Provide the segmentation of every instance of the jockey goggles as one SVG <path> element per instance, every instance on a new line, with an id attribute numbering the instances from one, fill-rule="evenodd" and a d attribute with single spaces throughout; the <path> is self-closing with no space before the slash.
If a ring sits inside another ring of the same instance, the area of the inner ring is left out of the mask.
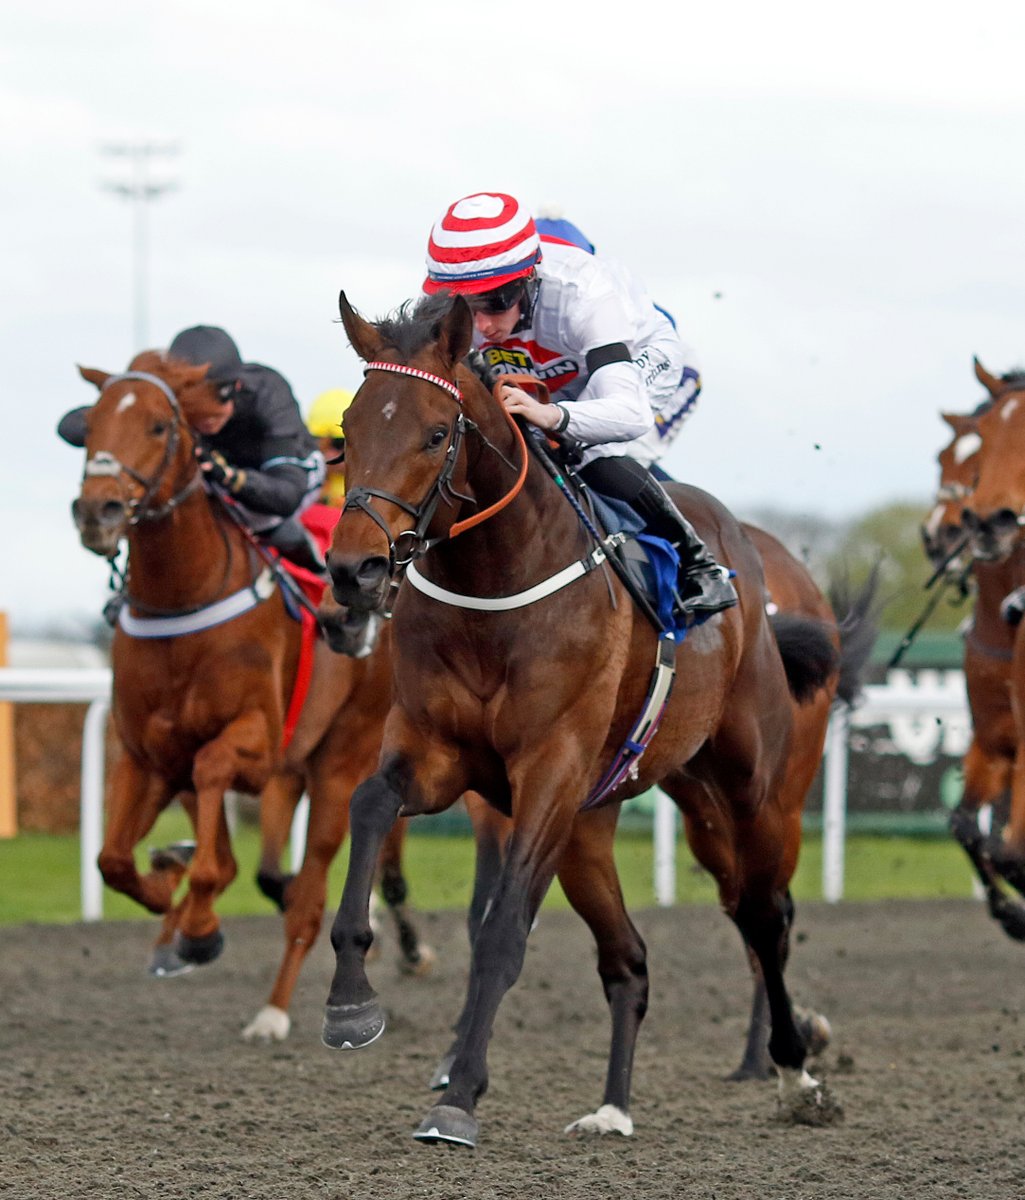
<path id="1" fill-rule="evenodd" d="M 524 279 L 518 279 L 487 292 L 464 296 L 472 311 L 496 315 L 506 312 L 523 300 L 526 289 Z"/>

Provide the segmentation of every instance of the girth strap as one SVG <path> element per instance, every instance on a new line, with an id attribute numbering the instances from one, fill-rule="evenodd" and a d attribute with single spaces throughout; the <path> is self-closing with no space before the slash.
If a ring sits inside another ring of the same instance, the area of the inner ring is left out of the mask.
<path id="1" fill-rule="evenodd" d="M 609 768 L 581 805 L 581 812 L 595 808 L 610 796 L 628 774 L 635 779 L 639 761 L 657 731 L 670 696 L 675 676 L 677 643 L 673 633 L 668 631 L 659 637 L 655 667 L 651 679 L 645 706 Z"/>

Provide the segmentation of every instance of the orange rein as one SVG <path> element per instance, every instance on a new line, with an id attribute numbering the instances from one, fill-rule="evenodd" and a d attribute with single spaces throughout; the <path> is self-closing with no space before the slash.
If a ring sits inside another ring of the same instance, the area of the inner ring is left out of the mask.
<path id="1" fill-rule="evenodd" d="M 519 446 L 521 455 L 521 465 L 518 477 L 510 491 L 498 501 L 471 517 L 455 523 L 450 529 L 449 538 L 454 537 L 490 518 L 513 501 L 522 489 L 528 469 L 528 453 L 523 434 L 513 417 L 506 409 L 499 396 L 499 389 L 507 384 L 532 389 L 538 393 L 538 398 L 543 403 L 549 399 L 547 387 L 531 375 L 503 374 L 498 377 L 491 392 L 512 429 Z"/>

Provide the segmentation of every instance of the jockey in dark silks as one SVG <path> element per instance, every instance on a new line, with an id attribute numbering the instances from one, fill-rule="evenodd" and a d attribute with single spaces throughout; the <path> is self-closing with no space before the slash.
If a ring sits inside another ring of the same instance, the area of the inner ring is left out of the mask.
<path id="1" fill-rule="evenodd" d="M 197 435 L 196 454 L 205 478 L 231 495 L 246 524 L 264 542 L 301 567 L 321 574 L 325 567 L 320 553 L 298 515 L 317 499 L 325 477 L 325 462 L 315 440 L 306 428 L 290 385 L 276 370 L 259 364 L 243 362 L 234 342 L 222 328 L 201 325 L 178 333 L 168 349 L 168 356 L 196 365 L 209 364 L 208 377 L 216 386 L 215 396 L 206 407 L 190 414 L 190 422 Z M 58 426 L 59 435 L 73 445 L 85 445 L 84 408 L 67 413 Z"/>

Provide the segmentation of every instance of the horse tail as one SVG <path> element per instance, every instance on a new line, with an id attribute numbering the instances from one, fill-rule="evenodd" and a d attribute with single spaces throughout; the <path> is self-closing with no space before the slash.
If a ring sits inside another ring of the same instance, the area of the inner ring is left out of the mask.
<path id="1" fill-rule="evenodd" d="M 878 621 L 881 605 L 878 597 L 879 567 L 877 562 L 858 592 L 854 595 L 848 576 L 831 581 L 829 588 L 829 599 L 836 615 L 841 644 L 840 675 L 836 698 L 851 708 L 859 697 L 872 650 L 878 635 Z"/>
<path id="2" fill-rule="evenodd" d="M 770 620 L 783 663 L 790 693 L 798 703 L 807 703 L 834 678 L 841 665 L 840 656 L 835 645 L 832 631 L 828 625 L 816 619 L 789 613 L 777 613 Z"/>

